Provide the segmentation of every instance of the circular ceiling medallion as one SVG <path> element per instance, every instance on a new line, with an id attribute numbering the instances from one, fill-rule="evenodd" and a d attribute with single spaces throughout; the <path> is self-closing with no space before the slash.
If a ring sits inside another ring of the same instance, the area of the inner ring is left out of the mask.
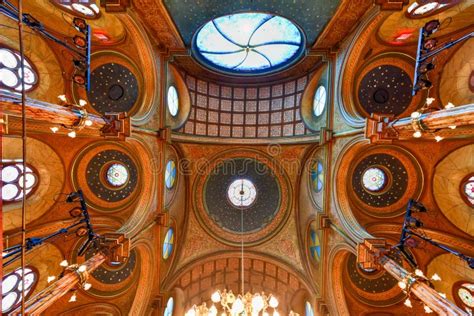
<path id="1" fill-rule="evenodd" d="M 228 198 L 231 204 L 239 208 L 246 208 L 250 206 L 254 203 L 257 196 L 257 191 L 252 181 L 245 179 L 236 179 L 229 185 L 228 190 Z"/>
<path id="2" fill-rule="evenodd" d="M 196 207 L 198 218 L 204 229 L 216 238 L 228 244 L 239 243 L 243 240 L 248 243 L 255 243 L 277 232 L 279 225 L 287 215 L 286 210 L 288 202 L 287 183 L 281 170 L 270 158 L 262 156 L 253 151 L 248 151 L 249 157 L 242 150 L 225 152 L 222 156 L 212 159 L 213 163 L 205 169 L 208 175 L 197 179 L 194 185 Z"/>
<path id="3" fill-rule="evenodd" d="M 114 150 L 106 150 L 99 153 L 91 159 L 87 166 L 86 173 L 87 183 L 94 194 L 99 198 L 109 202 L 116 202 L 125 199 L 133 192 L 136 187 L 138 178 L 136 165 L 128 155 L 120 151 Z"/>
<path id="4" fill-rule="evenodd" d="M 87 147 L 77 156 L 73 166 L 73 184 L 75 189 L 82 189 L 86 200 L 87 204 L 93 207 L 97 210 L 112 212 L 121 210 L 133 202 L 140 192 L 141 185 L 139 179 L 140 168 L 135 159 L 130 153 L 126 147 L 110 142 L 98 142 Z"/>
<path id="5" fill-rule="evenodd" d="M 366 150 L 360 149 L 359 156 L 349 165 L 349 173 L 351 181 L 346 182 L 346 192 L 349 203 L 357 207 L 357 209 L 371 216 L 378 217 L 392 217 L 397 216 L 403 213 L 407 202 L 409 198 L 417 198 L 421 192 L 423 180 L 423 175 L 420 167 L 416 160 L 410 153 L 403 149 L 395 146 L 376 146 Z"/>
<path id="6" fill-rule="evenodd" d="M 351 294 L 364 303 L 374 306 L 386 306 L 393 305 L 403 300 L 404 294 L 398 286 L 398 281 L 383 269 L 371 272 L 367 272 L 359 268 L 357 264 L 357 259 L 354 254 L 350 254 L 347 259 L 347 263 L 345 271 L 347 282 L 344 282 Z M 400 260 L 398 260 L 401 265 Z"/>
<path id="7" fill-rule="evenodd" d="M 367 113 L 391 114 L 398 116 L 406 110 L 412 101 L 412 82 L 410 76 L 400 67 L 392 65 L 381 65 L 367 72 L 359 84 L 358 95 L 359 102 Z"/>
<path id="8" fill-rule="evenodd" d="M 265 13 L 249 12 L 251 13 L 240 13 L 219 17 L 210 21 L 196 32 L 193 42 L 193 54 L 200 62 L 213 69 L 228 73 L 240 75 L 264 74 L 280 70 L 289 66 L 303 55 L 305 47 L 305 37 L 302 31 L 293 23 L 287 19 L 282 17 Z"/>
<path id="9" fill-rule="evenodd" d="M 107 112 L 130 112 L 138 99 L 139 91 L 138 81 L 134 74 L 126 67 L 117 63 L 109 63 L 98 66 L 91 73 L 91 90 L 87 92 L 87 96 L 93 108 L 100 113 L 104 114 Z"/>

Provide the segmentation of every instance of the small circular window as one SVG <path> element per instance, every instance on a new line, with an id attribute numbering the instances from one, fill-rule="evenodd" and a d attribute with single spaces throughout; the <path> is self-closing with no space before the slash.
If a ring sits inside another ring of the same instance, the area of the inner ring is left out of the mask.
<path id="1" fill-rule="evenodd" d="M 254 184 L 250 180 L 244 179 L 237 179 L 231 183 L 228 189 L 228 198 L 232 205 L 240 208 L 245 207 L 252 205 L 255 201 L 257 193 Z"/>
<path id="2" fill-rule="evenodd" d="M 15 163 L 3 165 L 2 172 L 2 177 L 1 181 L 2 185 L 2 200 L 6 202 L 12 202 L 21 200 L 23 196 L 23 182 L 25 179 L 25 184 L 26 188 L 25 192 L 27 196 L 31 193 L 37 184 L 37 177 L 32 168 L 27 165 L 25 166 L 21 163 Z M 25 167 L 25 172 L 23 175 L 23 167 Z M 25 178 L 22 178 L 24 174 Z"/>
<path id="3" fill-rule="evenodd" d="M 323 86 L 319 86 L 316 91 L 314 96 L 313 103 L 313 112 L 316 117 L 319 117 L 323 112 L 325 108 L 327 96 L 326 88 Z"/>
<path id="4" fill-rule="evenodd" d="M 82 17 L 87 18 L 97 18 L 100 14 L 100 10 L 98 6 L 95 2 L 96 1 L 89 1 L 89 3 L 81 3 L 63 4 L 59 4 L 59 6 L 69 12 Z"/>
<path id="5" fill-rule="evenodd" d="M 37 284 L 38 280 L 38 274 L 34 268 L 26 266 L 24 270 L 18 269 L 4 276 L 2 280 L 2 314 L 6 314 L 10 312 L 20 305 L 22 297 L 22 277 L 24 277 L 25 291 L 25 299 L 27 299 L 32 292 L 33 288 Z"/>
<path id="6" fill-rule="evenodd" d="M 120 187 L 127 183 L 129 178 L 129 173 L 127 169 L 124 165 L 117 163 L 112 163 L 107 169 L 106 174 L 107 182 L 114 187 Z"/>
<path id="7" fill-rule="evenodd" d="M 164 312 L 164 316 L 172 316 L 173 314 L 174 305 L 174 301 L 173 297 L 170 297 L 167 302 L 167 304 Z"/>
<path id="8" fill-rule="evenodd" d="M 167 163 L 165 173 L 165 184 L 168 189 L 172 189 L 174 186 L 176 179 L 176 165 L 174 161 L 173 160 L 169 160 Z"/>
<path id="9" fill-rule="evenodd" d="M 169 258 L 171 255 L 173 250 L 174 242 L 174 230 L 171 228 L 169 228 L 165 236 L 165 238 L 163 244 L 162 255 L 165 260 Z"/>
<path id="10" fill-rule="evenodd" d="M 13 50 L 4 47 L 0 49 L 0 87 L 4 87 L 8 89 L 12 89 L 16 91 L 21 91 L 22 87 L 21 82 L 21 77 L 22 73 L 21 68 L 21 58 L 19 53 Z M 31 91 L 38 80 L 38 77 L 32 66 L 29 61 L 25 57 L 24 62 L 25 90 L 26 91 Z"/>
<path id="11" fill-rule="evenodd" d="M 414 18 L 423 18 L 431 15 L 438 14 L 443 11 L 455 5 L 461 1 L 457 0 L 446 1 L 432 0 L 418 0 L 408 7 L 406 13 L 409 17 Z"/>
<path id="12" fill-rule="evenodd" d="M 381 169 L 376 167 L 371 167 L 366 170 L 363 174 L 362 180 L 364 188 L 372 192 L 378 192 L 382 190 L 385 186 L 386 182 L 386 176 L 385 172 Z"/>
<path id="13" fill-rule="evenodd" d="M 464 198 L 468 204 L 469 205 L 474 207 L 474 176 L 472 175 L 469 176 L 465 178 L 466 180 L 462 182 L 461 187 L 462 194 Z"/>
<path id="14" fill-rule="evenodd" d="M 172 116 L 176 116 L 178 112 L 179 106 L 179 99 L 177 91 L 175 87 L 174 86 L 170 86 L 168 90 L 167 99 L 167 103 L 168 109 L 170 113 Z"/>

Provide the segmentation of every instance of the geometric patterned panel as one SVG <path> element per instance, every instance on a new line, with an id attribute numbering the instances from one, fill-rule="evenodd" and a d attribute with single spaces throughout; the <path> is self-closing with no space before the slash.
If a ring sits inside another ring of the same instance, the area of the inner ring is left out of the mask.
<path id="1" fill-rule="evenodd" d="M 186 83 L 190 93 L 192 106 L 187 122 L 178 132 L 190 135 L 238 138 L 262 138 L 310 135 L 312 132 L 305 127 L 300 112 L 300 103 L 303 92 L 308 82 L 308 74 L 300 78 L 289 82 L 266 86 L 245 87 L 220 85 L 205 81 L 186 75 Z"/>

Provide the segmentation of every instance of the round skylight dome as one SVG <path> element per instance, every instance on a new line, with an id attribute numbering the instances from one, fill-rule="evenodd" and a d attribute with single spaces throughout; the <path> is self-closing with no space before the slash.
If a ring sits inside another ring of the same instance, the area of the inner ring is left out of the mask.
<path id="1" fill-rule="evenodd" d="M 228 197 L 230 201 L 234 206 L 239 207 L 247 207 L 253 204 L 256 198 L 256 193 L 257 195 L 256 189 L 254 185 L 250 180 L 244 179 L 237 179 L 231 183 L 228 189 Z"/>
<path id="2" fill-rule="evenodd" d="M 264 13 L 238 13 L 217 18 L 206 23 L 194 36 L 193 48 L 195 57 L 203 63 L 214 69 L 235 74 L 262 74 L 279 70 L 290 65 L 300 57 L 304 51 L 305 43 L 303 34 L 297 26 L 289 20 L 282 17 Z"/>
<path id="3" fill-rule="evenodd" d="M 363 184 L 364 187 L 368 190 L 372 192 L 376 192 L 380 191 L 384 188 L 386 181 L 386 176 L 385 172 L 381 169 L 376 167 L 371 167 L 364 172 L 362 180 Z"/>

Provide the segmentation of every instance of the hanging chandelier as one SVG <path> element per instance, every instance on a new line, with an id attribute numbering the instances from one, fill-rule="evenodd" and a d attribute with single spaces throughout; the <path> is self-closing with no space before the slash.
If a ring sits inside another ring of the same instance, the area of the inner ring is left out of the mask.
<path id="1" fill-rule="evenodd" d="M 244 243 L 242 236 L 241 245 L 241 294 L 236 295 L 230 290 L 216 291 L 210 296 L 213 303 L 209 308 L 205 301 L 199 305 L 193 305 L 185 314 L 185 316 L 270 316 L 278 316 L 280 315 L 276 308 L 278 307 L 279 303 L 277 298 L 271 294 L 267 295 L 263 292 L 254 294 L 249 292 L 244 292 Z M 255 199 L 256 191 L 252 182 L 247 179 L 237 179 L 228 188 L 229 199 L 234 206 L 240 209 L 241 213 L 241 234 L 244 235 L 244 219 L 243 210 L 248 204 L 248 199 L 252 196 L 251 192 L 254 190 L 253 199 Z"/>
<path id="2" fill-rule="evenodd" d="M 228 291 L 224 289 L 221 293 L 220 289 L 211 295 L 212 305 L 208 308 L 205 302 L 200 305 L 193 305 L 184 316 L 228 316 L 247 315 L 255 316 L 259 315 L 266 316 L 279 316 L 280 314 L 276 309 L 279 303 L 276 297 L 270 294 L 268 296 L 264 293 L 257 293 L 253 294 L 248 292 L 244 295 L 235 296 L 232 291 Z M 270 314 L 271 310 L 274 313 Z"/>

